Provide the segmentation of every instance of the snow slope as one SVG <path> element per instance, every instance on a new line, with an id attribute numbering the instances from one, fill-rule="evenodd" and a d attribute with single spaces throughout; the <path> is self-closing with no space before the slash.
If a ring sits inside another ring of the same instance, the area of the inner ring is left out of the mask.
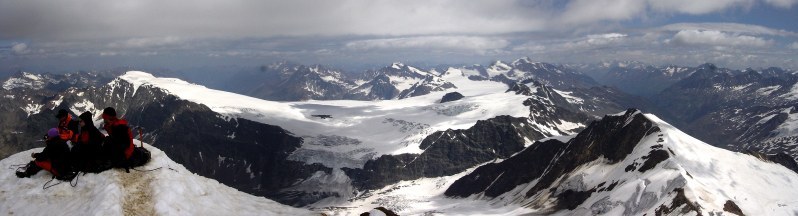
<path id="1" fill-rule="evenodd" d="M 620 181 L 615 190 L 607 191 L 592 195 L 578 208 L 571 212 L 560 212 L 564 215 L 600 212 L 607 215 L 614 215 L 622 213 L 652 213 L 662 205 L 669 206 L 669 200 L 678 194 L 673 192 L 675 188 L 683 188 L 685 197 L 699 206 L 703 212 L 724 212 L 726 201 L 732 201 L 747 215 L 798 215 L 798 174 L 781 165 L 760 160 L 750 155 L 730 151 L 709 145 L 686 134 L 651 114 L 644 114 L 647 118 L 659 126 L 662 132 L 652 134 L 642 140 L 632 154 L 622 162 L 612 165 L 596 163 L 586 165 L 571 174 L 583 178 L 583 184 L 589 187 L 603 182 Z M 657 145 L 671 152 L 670 158 L 656 165 L 654 169 L 641 173 L 636 171 L 626 172 L 624 167 L 635 162 L 642 163 L 646 159 L 642 159 Z"/>
<path id="2" fill-rule="evenodd" d="M 507 172 L 523 170 L 534 170 L 535 167 L 514 168 L 515 164 L 502 164 L 498 166 L 511 167 L 494 169 L 500 175 L 475 171 L 464 179 L 487 178 L 493 182 L 506 182 L 507 178 L 520 183 L 497 196 L 490 196 L 484 191 L 472 194 L 466 199 L 485 200 L 495 205 L 522 205 L 548 214 L 561 215 L 693 215 L 728 215 L 738 207 L 744 215 L 798 215 L 798 174 L 781 165 L 759 159 L 753 156 L 717 148 L 692 137 L 653 115 L 628 111 L 614 117 L 627 117 L 618 121 L 600 121 L 568 141 L 551 144 L 535 143 L 523 152 L 504 161 L 524 161 L 535 155 L 546 154 L 556 154 L 548 163 L 528 165 L 543 167 L 547 170 L 539 176 L 532 176 L 526 179 L 508 177 Z M 636 131 L 620 129 L 629 127 L 644 128 L 640 137 L 629 154 L 615 161 L 602 154 L 597 159 L 579 164 L 572 170 L 561 169 L 561 164 L 587 157 L 596 152 L 589 152 L 591 148 L 578 146 L 613 146 L 607 143 L 627 142 L 613 139 L 608 140 L 603 136 L 621 138 L 635 136 L 628 134 L 597 134 L 608 127 L 615 129 L 605 131 Z M 547 146 L 565 145 L 558 152 L 546 152 Z M 564 173 L 547 178 L 548 173 Z M 526 154 L 539 150 L 538 154 Z"/>
<path id="3" fill-rule="evenodd" d="M 424 178 L 396 183 L 377 190 L 360 193 L 343 206 L 322 202 L 309 206 L 314 210 L 323 212 L 328 215 L 359 215 L 377 207 L 384 207 L 401 215 L 518 215 L 534 213 L 536 210 L 513 204 L 505 205 L 497 205 L 485 200 L 447 198 L 443 193 L 454 181 L 473 171 L 475 167 L 451 176 L 431 178 Z"/>
<path id="4" fill-rule="evenodd" d="M 131 173 L 125 173 L 124 170 L 114 169 L 97 174 L 80 175 L 73 183 L 78 183 L 74 188 L 67 181 L 46 189 L 42 187 L 52 177 L 47 171 L 41 171 L 30 178 L 16 178 L 14 169 L 4 169 L 0 174 L 0 215 L 128 215 L 132 213 L 136 215 L 228 215 L 232 214 L 239 215 L 314 215 L 310 211 L 283 205 L 265 198 L 250 195 L 221 184 L 216 181 L 193 174 L 167 157 L 165 153 L 156 148 L 145 144 L 152 154 L 153 159 L 147 165 L 137 168 L 142 171 L 131 170 Z M 18 153 L 0 161 L 0 166 L 10 168 L 14 165 L 28 163 L 31 153 L 41 151 L 41 147 Z M 57 179 L 49 184 L 57 184 Z"/>
<path id="5" fill-rule="evenodd" d="M 477 121 L 500 115 L 524 117 L 529 115 L 529 108 L 522 104 L 528 96 L 505 93 L 507 86 L 497 82 L 468 80 L 459 70 L 451 70 L 442 77 L 462 89 L 454 90 L 466 95 L 464 99 L 443 104 L 437 103 L 446 92 L 434 92 L 427 95 L 397 100 L 371 101 L 338 100 L 324 101 L 284 102 L 274 102 L 217 90 L 171 78 L 160 78 L 144 72 L 130 71 L 108 85 L 120 85 L 126 82 L 133 84 L 134 88 L 149 87 L 161 89 L 182 99 L 206 105 L 212 110 L 226 116 L 244 118 L 267 124 L 277 125 L 305 139 L 302 154 L 312 151 L 325 151 L 360 162 L 348 163 L 333 160 L 318 161 L 330 167 L 360 167 L 364 161 L 383 154 L 420 153 L 419 142 L 428 135 L 438 130 L 455 129 L 465 129 L 474 125 Z M 333 115 L 331 119 L 316 118 L 311 115 Z M 336 140 L 337 146 L 329 146 L 331 139 Z"/>

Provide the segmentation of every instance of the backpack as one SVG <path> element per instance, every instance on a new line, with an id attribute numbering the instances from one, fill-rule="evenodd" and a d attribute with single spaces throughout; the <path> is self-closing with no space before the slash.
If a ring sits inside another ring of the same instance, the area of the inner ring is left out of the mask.
<path id="1" fill-rule="evenodd" d="M 135 147 L 131 156 L 129 159 L 129 163 L 130 167 L 135 167 L 142 166 L 149 162 L 151 158 L 151 152 L 145 148 L 143 147 Z"/>

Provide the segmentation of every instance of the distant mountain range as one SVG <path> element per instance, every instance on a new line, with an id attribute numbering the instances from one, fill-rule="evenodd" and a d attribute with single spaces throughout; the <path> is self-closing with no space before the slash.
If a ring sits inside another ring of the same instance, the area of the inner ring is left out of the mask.
<path id="1" fill-rule="evenodd" d="M 477 65 L 426 70 L 399 63 L 353 76 L 321 65 L 310 66 L 281 62 L 231 76 L 229 90 L 221 91 L 178 79 L 160 77 L 137 71 L 115 74 L 80 73 L 65 75 L 19 73 L 4 81 L 0 94 L 0 132 L 0 156 L 6 156 L 38 146 L 38 135 L 54 124 L 54 113 L 63 107 L 75 115 L 88 110 L 98 116 L 103 107 L 113 106 L 135 127 L 145 128 L 142 139 L 164 151 L 167 156 L 191 171 L 251 194 L 325 213 L 362 213 L 381 206 L 405 214 L 485 214 L 498 211 L 502 214 L 624 214 L 631 215 L 736 213 L 754 215 L 797 211 L 787 198 L 798 196 L 794 182 L 798 182 L 795 120 L 796 74 L 776 68 L 737 71 L 706 64 L 695 67 L 658 67 L 616 63 L 607 65 L 606 81 L 594 81 L 594 72 L 579 72 L 590 66 L 554 65 L 523 58 L 509 63 L 498 61 L 486 66 Z M 619 84 L 629 82 L 651 83 L 648 95 L 607 84 L 612 80 Z M 741 152 L 745 155 L 713 147 L 706 143 Z M 771 194 L 759 193 L 780 190 Z"/>

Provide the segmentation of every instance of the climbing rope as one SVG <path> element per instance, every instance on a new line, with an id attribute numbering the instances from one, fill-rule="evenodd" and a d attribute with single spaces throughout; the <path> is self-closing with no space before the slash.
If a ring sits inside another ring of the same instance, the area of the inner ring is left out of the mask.
<path id="1" fill-rule="evenodd" d="M 78 183 L 80 174 L 80 172 L 78 172 L 74 178 L 73 177 L 74 183 L 73 185 L 72 180 L 70 180 L 70 184 L 72 187 L 76 187 Z M 84 174 L 85 176 L 85 171 Z"/>
<path id="2" fill-rule="evenodd" d="M 30 163 L 25 163 L 23 164 L 17 164 L 9 165 L 8 169 L 11 169 L 17 171 L 21 171 L 18 169 L 23 168 L 27 169 L 29 167 Z"/>
<path id="3" fill-rule="evenodd" d="M 47 185 L 50 184 L 55 178 L 55 176 L 52 177 L 52 178 L 43 185 L 43 190 L 45 190 L 51 187 L 58 185 L 62 183 L 61 181 L 58 181 L 58 183 L 51 185 Z"/>

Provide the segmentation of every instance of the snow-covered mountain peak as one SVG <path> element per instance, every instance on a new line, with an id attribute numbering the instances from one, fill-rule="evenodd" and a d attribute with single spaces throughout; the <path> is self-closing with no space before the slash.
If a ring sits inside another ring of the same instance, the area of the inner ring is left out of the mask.
<path id="1" fill-rule="evenodd" d="M 190 83 L 176 78 L 170 78 L 156 77 L 149 73 L 138 71 L 131 71 L 126 73 L 110 83 L 112 89 L 120 86 L 118 85 L 131 85 L 134 96 L 139 88 L 146 87 L 158 89 L 184 100 L 190 101 L 208 106 L 212 110 L 223 115 L 240 116 L 260 116 L 262 118 L 250 117 L 257 120 L 268 121 L 274 119 L 289 119 L 294 120 L 305 119 L 305 116 L 285 103 L 273 102 L 233 93 L 208 88 L 204 86 Z"/>
<path id="2" fill-rule="evenodd" d="M 145 86 L 160 88 L 162 90 L 164 90 L 169 93 L 177 93 L 173 91 L 180 91 L 183 89 L 171 88 L 167 87 L 174 87 L 181 86 L 189 88 L 205 88 L 203 85 L 193 84 L 183 80 L 175 78 L 158 78 L 151 74 L 146 72 L 140 71 L 129 71 L 124 74 L 111 82 L 109 85 L 116 86 L 121 85 L 121 80 L 132 85 L 134 95 L 140 87 Z"/>
<path id="3" fill-rule="evenodd" d="M 302 65 L 293 62 L 287 61 L 278 61 L 280 62 L 275 62 L 271 64 L 268 65 L 266 69 L 278 71 L 285 71 L 294 70 Z"/>
<path id="4" fill-rule="evenodd" d="M 400 70 L 405 66 L 403 63 L 399 62 L 395 62 L 389 67 Z"/>
<path id="5" fill-rule="evenodd" d="M 48 81 L 45 76 L 39 74 L 35 74 L 27 72 L 22 72 L 8 79 L 3 83 L 2 87 L 7 90 L 10 90 L 16 88 L 22 88 L 41 89 L 46 85 Z"/>
<path id="6" fill-rule="evenodd" d="M 512 68 L 506 63 L 502 61 L 498 60 L 488 66 L 488 67 L 497 69 L 501 69 L 508 70 Z"/>
<path id="7" fill-rule="evenodd" d="M 82 215 L 227 215 L 234 211 L 236 215 L 314 215 L 313 212 L 280 204 L 274 201 L 244 193 L 213 180 L 195 174 L 173 161 L 162 151 L 149 145 L 145 147 L 152 152 L 152 160 L 147 164 L 128 173 L 118 169 L 114 169 L 95 174 L 80 175 L 72 180 L 73 188 L 67 181 L 59 184 L 57 179 L 47 185 L 54 185 L 44 190 L 43 186 L 51 179 L 51 174 L 43 170 L 29 178 L 17 178 L 12 169 L 0 173 L 0 214 L 9 215 L 48 215 L 55 214 Z M 0 161 L 0 165 L 7 167 L 30 162 L 30 153 L 41 151 L 41 147 L 15 154 Z"/>
<path id="8" fill-rule="evenodd" d="M 438 130 L 467 128 L 473 126 L 476 122 L 493 116 L 504 115 L 523 117 L 529 115 L 529 108 L 522 103 L 528 96 L 505 93 L 506 85 L 497 82 L 481 81 L 474 81 L 462 76 L 452 76 L 445 82 L 436 76 L 409 89 L 404 95 L 411 96 L 427 91 L 431 93 L 398 100 L 371 101 L 331 100 L 327 101 L 281 102 L 264 100 L 233 93 L 217 90 L 175 79 L 156 77 L 144 72 L 134 71 L 127 73 L 109 84 L 111 89 L 127 89 L 127 96 L 136 95 L 130 92 L 140 91 L 145 88 L 151 91 L 161 91 L 177 98 L 206 106 L 212 111 L 228 119 L 241 118 L 266 124 L 279 126 L 307 140 L 305 147 L 314 152 L 324 151 L 342 153 L 337 155 L 356 162 L 342 165 L 336 161 L 323 161 L 333 167 L 343 166 L 358 167 L 365 161 L 376 155 L 408 153 L 417 153 L 423 151 L 418 147 L 421 139 Z M 445 104 L 438 103 L 447 90 L 461 86 L 466 88 L 457 90 L 467 97 L 462 100 Z M 358 144 L 330 147 L 318 144 L 331 137 Z M 390 84 L 393 80 L 382 74 L 380 79 L 376 79 L 368 85 L 378 86 Z M 321 114 L 332 115 L 333 119 L 322 119 L 312 116 Z"/>
<path id="9" fill-rule="evenodd" d="M 485 72 L 488 78 L 492 77 L 505 74 L 512 70 L 514 68 L 513 67 L 506 63 L 501 61 L 496 61 L 489 66 L 487 67 Z"/>
<path id="10" fill-rule="evenodd" d="M 671 76 L 671 77 L 675 75 L 680 74 L 689 70 L 691 69 L 687 67 L 673 66 L 668 66 L 664 68 L 663 73 L 663 74 L 667 76 Z"/>
<path id="11" fill-rule="evenodd" d="M 432 74 L 430 73 L 411 66 L 399 62 L 395 62 L 390 65 L 385 67 L 380 70 L 381 74 L 385 74 L 390 76 L 409 77 L 419 78 Z"/>
<path id="12" fill-rule="evenodd" d="M 539 63 L 540 62 L 535 62 L 529 57 L 524 57 L 519 59 L 518 59 L 512 62 L 512 65 L 527 64 Z"/>
<path id="13" fill-rule="evenodd" d="M 753 156 L 729 151 L 714 147 L 689 136 L 653 115 L 630 109 L 623 113 L 605 116 L 602 120 L 591 123 L 586 129 L 567 141 L 551 140 L 537 142 L 516 155 L 501 162 L 480 167 L 456 182 L 446 191 L 446 195 L 458 197 L 480 197 L 497 204 L 517 204 L 559 215 L 633 215 L 708 214 L 731 213 L 751 215 L 791 215 L 798 211 L 798 205 L 793 204 L 798 194 L 798 174 L 779 164 L 763 160 Z M 516 173 L 517 175 L 501 175 L 504 173 Z"/>

